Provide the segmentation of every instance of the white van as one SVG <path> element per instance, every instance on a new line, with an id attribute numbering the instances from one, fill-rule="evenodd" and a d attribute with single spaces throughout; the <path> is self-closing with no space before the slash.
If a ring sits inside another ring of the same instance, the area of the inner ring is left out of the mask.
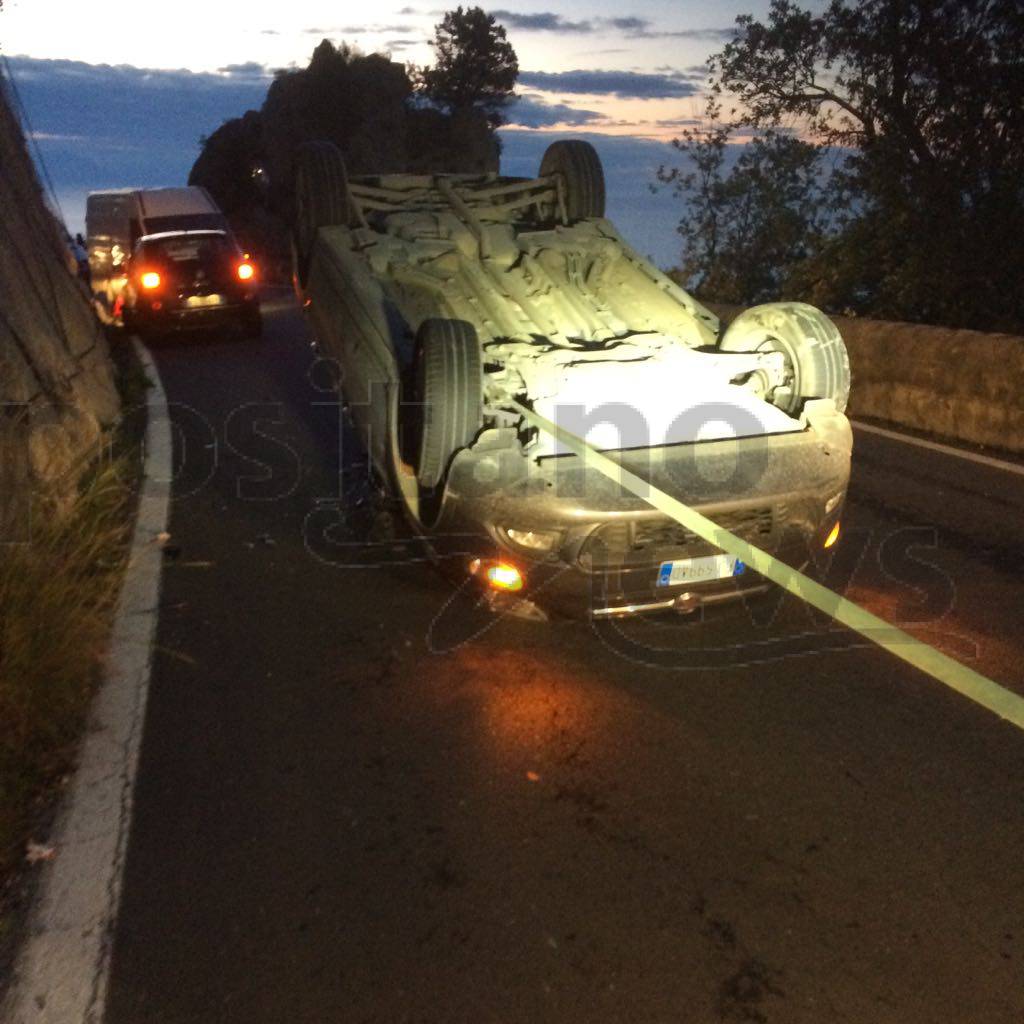
<path id="1" fill-rule="evenodd" d="M 123 265 L 141 237 L 160 232 L 195 230 L 230 230 L 225 217 L 207 191 L 201 187 L 185 187 L 146 189 L 123 189 L 89 193 L 87 198 L 86 215 L 87 245 L 92 292 L 112 310 L 125 282 Z"/>

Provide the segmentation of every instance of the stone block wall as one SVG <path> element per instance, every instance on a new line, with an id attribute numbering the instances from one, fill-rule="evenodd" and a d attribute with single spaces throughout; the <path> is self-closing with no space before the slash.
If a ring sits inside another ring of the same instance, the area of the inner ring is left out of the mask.
<path id="1" fill-rule="evenodd" d="M 1024 337 L 867 319 L 833 316 L 850 353 L 852 382 L 849 413 L 929 432 L 953 440 L 1024 454 Z M 738 314 L 742 307 L 709 303 L 705 304 L 726 323 Z"/>
<path id="2" fill-rule="evenodd" d="M 120 407 L 108 345 L 85 288 L 77 277 L 59 225 L 47 206 L 6 86 L 0 85 L 0 543 L 25 539 L 27 501 L 31 495 L 52 497 L 58 510 L 69 503 L 82 472 L 95 457 L 105 428 L 116 420 Z"/>

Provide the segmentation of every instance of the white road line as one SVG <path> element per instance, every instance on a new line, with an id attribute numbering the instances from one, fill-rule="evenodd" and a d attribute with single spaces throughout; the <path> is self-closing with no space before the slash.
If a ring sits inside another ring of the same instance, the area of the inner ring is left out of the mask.
<path id="1" fill-rule="evenodd" d="M 172 464 L 172 440 L 166 400 L 153 359 L 137 340 L 135 348 L 153 385 L 149 391 L 143 479 L 129 560 L 116 611 L 103 685 L 96 698 L 76 773 L 52 838 L 57 856 L 43 867 L 38 898 L 30 918 L 28 936 L 17 960 L 12 987 L 0 1015 L 5 1024 L 100 1024 L 104 1017 L 111 950 L 120 897 L 157 620 L 162 555 L 158 537 L 166 528 Z"/>
<path id="2" fill-rule="evenodd" d="M 1024 731 L 1024 697 L 1009 690 L 828 589 L 759 548 L 734 534 L 632 472 L 587 442 L 511 398 L 511 405 L 531 424 L 553 437 L 579 456 L 586 467 L 592 467 L 722 551 L 741 560 L 750 568 L 898 657 L 1003 718 Z"/>
<path id="3" fill-rule="evenodd" d="M 970 461 L 1004 471 L 1024 476 L 1024 466 L 966 450 L 904 434 L 854 420 L 852 422 L 855 429 L 894 440 Z"/>

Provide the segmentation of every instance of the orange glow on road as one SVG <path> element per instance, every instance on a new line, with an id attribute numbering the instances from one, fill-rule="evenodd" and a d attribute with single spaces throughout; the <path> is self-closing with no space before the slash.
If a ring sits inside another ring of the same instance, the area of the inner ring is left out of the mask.
<path id="1" fill-rule="evenodd" d="M 487 763 L 508 771 L 528 783 L 541 783 L 551 778 L 551 763 L 572 763 L 583 746 L 602 747 L 617 724 L 621 730 L 628 715 L 617 696 L 598 687 L 572 663 L 519 649 L 496 647 L 491 637 L 477 647 L 463 646 L 454 654 L 460 677 L 466 680 L 470 689 L 460 694 L 477 710 L 479 717 L 475 735 Z"/>

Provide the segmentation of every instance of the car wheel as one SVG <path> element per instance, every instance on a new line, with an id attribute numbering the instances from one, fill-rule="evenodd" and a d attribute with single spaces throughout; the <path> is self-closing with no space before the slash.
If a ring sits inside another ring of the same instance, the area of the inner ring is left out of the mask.
<path id="1" fill-rule="evenodd" d="M 474 326 L 462 321 L 430 318 L 422 324 L 417 336 L 416 390 L 421 412 L 421 423 L 417 477 L 422 488 L 433 489 L 439 484 L 453 455 L 473 441 L 482 426 L 483 415 L 481 350 Z"/>
<path id="2" fill-rule="evenodd" d="M 729 324 L 718 347 L 727 352 L 782 351 L 786 357 L 788 381 L 786 385 L 776 388 L 771 401 L 788 414 L 797 414 L 808 399 L 831 398 L 840 412 L 845 411 L 850 391 L 850 365 L 847 349 L 835 324 L 819 310 L 805 303 L 787 302 L 766 304 L 749 308 Z"/>
<path id="3" fill-rule="evenodd" d="M 299 147 L 296 158 L 293 222 L 295 272 L 301 285 L 305 285 L 314 244 L 320 228 L 334 225 L 349 226 L 352 222 L 352 205 L 344 159 L 339 149 L 330 141 L 310 141 Z"/>
<path id="4" fill-rule="evenodd" d="M 540 168 L 540 177 L 560 176 L 567 217 L 570 222 L 593 217 L 603 217 L 605 213 L 605 182 L 600 158 L 592 145 L 582 140 L 560 140 L 550 144 L 544 154 Z"/>

